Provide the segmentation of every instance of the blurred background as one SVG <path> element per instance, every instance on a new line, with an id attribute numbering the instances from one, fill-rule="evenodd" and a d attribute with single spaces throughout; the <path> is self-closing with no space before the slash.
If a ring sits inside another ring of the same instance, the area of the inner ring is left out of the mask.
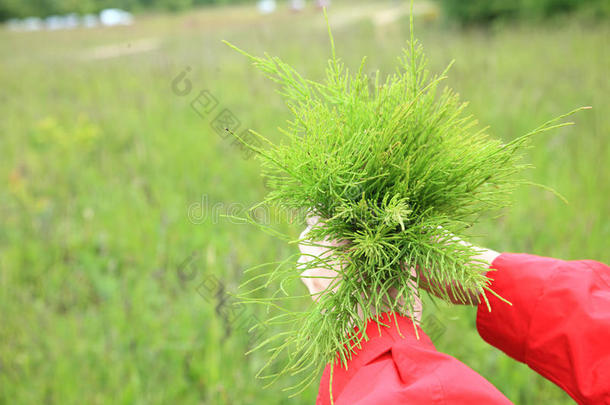
<path id="1" fill-rule="evenodd" d="M 281 389 L 296 381 L 287 379 L 266 389 L 254 374 L 266 360 L 264 351 L 245 355 L 269 330 L 259 336 L 247 330 L 266 314 L 262 308 L 236 305 L 232 295 L 249 275 L 244 270 L 261 263 L 283 259 L 296 252 L 295 247 L 222 215 L 239 215 L 262 199 L 265 192 L 257 161 L 225 135 L 224 127 L 238 132 L 251 128 L 279 141 L 278 129 L 290 115 L 275 88 L 241 56 L 220 42 L 225 39 L 252 53 L 279 55 L 309 78 L 321 79 L 330 50 L 321 6 L 326 4 L 339 56 L 354 70 L 366 54 L 368 71 L 392 72 L 398 55 L 408 37 L 409 4 L 403 1 L 287 1 L 235 2 L 228 0 L 0 0 L 0 131 L 0 404 L 314 404 L 317 385 L 292 399 Z M 514 195 L 514 208 L 483 218 L 472 241 L 500 251 L 525 252 L 567 259 L 594 259 L 610 263 L 610 141 L 610 2 L 603 0 L 417 0 L 414 7 L 416 34 L 427 52 L 430 70 L 438 73 L 455 58 L 448 81 L 492 135 L 508 141 L 580 105 L 594 107 L 573 117 L 576 125 L 537 136 L 526 158 L 535 168 L 526 172 L 527 179 L 552 187 L 567 198 L 568 205 L 541 188 L 522 187 Z M 490 381 L 516 404 L 570 404 L 572 400 L 557 387 L 483 342 L 475 331 L 475 309 L 426 304 L 423 322 L 439 349 L 460 359 Z M 265 209 L 257 216 L 260 221 L 297 236 L 303 226 Z M 293 285 L 292 293 L 305 294 L 304 287 Z M 310 303 L 304 299 L 293 304 L 304 308 Z"/>

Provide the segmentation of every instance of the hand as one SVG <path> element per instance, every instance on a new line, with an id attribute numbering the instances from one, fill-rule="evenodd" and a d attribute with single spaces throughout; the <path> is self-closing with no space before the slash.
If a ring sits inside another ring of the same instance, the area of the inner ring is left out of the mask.
<path id="1" fill-rule="evenodd" d="M 314 242 L 307 238 L 310 231 L 317 226 L 323 226 L 324 224 L 319 217 L 307 217 L 307 228 L 302 232 L 299 239 L 303 241 L 299 246 L 301 254 L 296 267 L 304 269 L 301 274 L 301 279 L 309 291 L 313 300 L 318 301 L 322 295 L 328 291 L 336 291 L 339 287 L 341 279 L 339 271 L 341 270 L 339 261 L 335 262 L 334 269 L 326 268 L 322 267 L 318 268 L 307 268 L 307 264 L 317 257 L 322 258 L 326 258 L 333 253 L 331 248 L 347 244 L 348 242 L 342 241 L 330 240 L 317 241 L 312 245 Z M 422 314 L 422 304 L 417 291 L 417 287 L 414 281 L 410 288 L 415 292 L 416 301 L 414 305 L 413 317 L 418 324 L 420 322 Z M 397 291 L 394 289 L 388 293 L 396 300 Z M 415 270 L 411 269 L 412 276 L 416 276 Z M 362 318 L 362 311 L 358 310 L 359 313 Z M 399 296 L 398 299 L 403 300 Z"/>
<path id="2" fill-rule="evenodd" d="M 314 241 L 299 244 L 301 255 L 297 262 L 297 268 L 301 269 L 305 268 L 301 274 L 301 279 L 309 291 L 314 301 L 317 301 L 325 291 L 337 290 L 340 280 L 339 272 L 328 268 L 306 268 L 306 265 L 316 258 L 326 258 L 333 252 L 330 248 L 339 246 L 345 244 L 334 240 L 332 241 L 324 240 L 318 241 L 313 246 Z M 307 217 L 307 226 L 300 236 L 299 240 L 308 240 L 307 236 L 314 227 L 322 225 L 319 217 L 315 216 Z M 337 266 L 341 266 L 337 262 Z"/>
<path id="3" fill-rule="evenodd" d="M 440 298 L 448 297 L 452 303 L 460 305 L 478 305 L 480 302 L 480 296 L 479 292 L 466 289 L 454 282 L 442 285 L 437 282 L 432 282 L 428 276 L 431 269 L 418 269 L 420 280 L 419 286 L 426 291 Z M 474 248 L 479 253 L 472 257 L 473 261 L 481 261 L 487 264 L 487 267 L 491 266 L 492 262 L 501 254 L 493 250 L 474 246 L 468 242 L 462 240 L 457 237 L 453 236 L 452 239 L 463 245 Z"/>

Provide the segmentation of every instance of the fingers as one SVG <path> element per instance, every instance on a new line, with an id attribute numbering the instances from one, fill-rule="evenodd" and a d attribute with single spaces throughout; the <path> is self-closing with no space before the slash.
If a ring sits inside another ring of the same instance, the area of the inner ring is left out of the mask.
<path id="1" fill-rule="evenodd" d="M 417 272 L 419 280 L 419 287 L 436 296 L 443 299 L 447 299 L 452 303 L 460 305 L 478 305 L 480 301 L 480 291 L 466 288 L 456 281 L 449 281 L 442 283 L 435 281 L 432 275 L 435 269 L 417 267 Z M 492 250 L 475 246 L 446 231 L 439 227 L 442 232 L 442 237 L 433 238 L 436 243 L 457 243 L 461 245 L 472 249 L 475 253 L 471 258 L 472 264 L 484 262 L 489 268 L 499 253 Z"/>
<path id="2" fill-rule="evenodd" d="M 455 281 L 442 283 L 431 281 L 429 274 L 431 269 L 418 270 L 419 280 L 419 286 L 420 288 L 437 297 L 442 299 L 446 299 L 450 302 L 457 305 L 478 305 L 480 301 L 479 291 L 471 290 L 464 287 Z"/>
<path id="3" fill-rule="evenodd" d="M 308 237 L 310 230 L 317 226 L 322 226 L 323 222 L 321 222 L 319 217 L 313 216 L 307 218 L 307 226 L 300 236 L 301 243 L 299 243 L 299 247 L 301 255 L 297 262 L 297 269 L 302 270 L 301 279 L 309 291 L 314 301 L 317 301 L 323 293 L 330 289 L 335 290 L 338 288 L 338 280 L 339 274 L 337 270 L 340 270 L 340 263 L 330 262 L 324 261 L 325 265 L 320 264 L 320 267 L 312 267 L 312 261 L 327 259 L 332 253 L 332 247 L 340 246 L 341 242 L 325 240 L 319 241 L 313 241 Z"/>
<path id="4" fill-rule="evenodd" d="M 311 228 L 315 226 L 320 222 L 320 218 L 319 216 L 311 215 L 306 217 L 306 224 Z"/>

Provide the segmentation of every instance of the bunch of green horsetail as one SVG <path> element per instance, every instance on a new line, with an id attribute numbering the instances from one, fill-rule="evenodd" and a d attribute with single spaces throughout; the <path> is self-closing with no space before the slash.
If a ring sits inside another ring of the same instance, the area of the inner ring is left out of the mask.
<path id="1" fill-rule="evenodd" d="M 428 268 L 429 284 L 450 286 L 435 295 L 448 300 L 470 291 L 481 295 L 494 294 L 487 276 L 487 264 L 474 258 L 478 253 L 472 246 L 458 242 L 483 213 L 509 205 L 511 192 L 519 185 L 532 184 L 518 175 L 527 165 L 521 159 L 533 135 L 570 124 L 562 121 L 569 113 L 547 122 L 531 132 L 506 143 L 490 137 L 466 111 L 466 105 L 453 90 L 442 86 L 450 67 L 437 76 L 428 71 L 422 48 L 415 39 L 411 19 L 411 38 L 398 60 L 396 72 L 384 77 L 364 73 L 365 58 L 357 71 L 350 72 L 336 55 L 333 38 L 329 28 L 331 52 L 324 81 L 318 82 L 307 79 L 277 57 L 256 57 L 228 44 L 248 57 L 256 67 L 276 83 L 293 117 L 282 130 L 283 140 L 276 144 L 252 130 L 254 142 L 238 139 L 257 153 L 269 191 L 261 204 L 285 210 L 294 210 L 322 218 L 323 226 L 312 228 L 307 239 L 293 242 L 312 244 L 316 241 L 331 240 L 342 242 L 324 246 L 330 254 L 313 258 L 297 269 L 294 258 L 252 268 L 243 301 L 262 303 L 272 309 L 263 326 L 282 327 L 285 331 L 268 337 L 258 346 L 269 350 L 269 360 L 260 375 L 273 381 L 284 375 L 303 375 L 301 382 L 293 388 L 297 394 L 317 378 L 321 367 L 330 362 L 334 366 L 345 364 L 366 335 L 353 333 L 355 327 L 362 331 L 367 322 L 383 311 L 412 317 L 420 290 L 420 277 L 406 268 Z M 309 268 L 326 268 L 338 271 L 337 282 L 310 307 L 299 311 L 289 310 L 283 302 L 297 297 L 287 294 L 283 286 Z M 256 290 L 265 289 L 278 286 L 272 297 L 257 298 Z"/>

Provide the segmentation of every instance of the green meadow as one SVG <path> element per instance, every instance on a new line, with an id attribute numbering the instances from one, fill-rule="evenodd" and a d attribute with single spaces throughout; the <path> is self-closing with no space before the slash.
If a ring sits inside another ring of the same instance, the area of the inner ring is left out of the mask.
<path id="1" fill-rule="evenodd" d="M 297 15 L 281 8 L 274 15 L 260 16 L 252 6 L 206 8 L 173 15 L 137 15 L 134 26 L 33 32 L 0 31 L 0 367 L 0 404 L 314 404 L 317 391 L 315 384 L 293 399 L 283 389 L 299 379 L 285 379 L 267 389 L 255 373 L 266 361 L 265 351 L 244 354 L 273 329 L 250 335 L 247 329 L 265 316 L 265 308 L 232 305 L 239 285 L 254 273 L 243 272 L 260 263 L 281 260 L 297 252 L 296 246 L 284 243 L 250 225 L 241 224 L 225 215 L 239 215 L 262 199 L 265 192 L 257 162 L 221 131 L 226 125 L 237 131 L 251 128 L 279 142 L 281 134 L 277 129 L 290 115 L 274 87 L 241 56 L 221 43 L 223 39 L 253 53 L 278 55 L 312 79 L 322 78 L 330 50 L 324 19 L 313 8 Z M 471 241 L 500 251 L 525 252 L 567 259 L 591 259 L 610 263 L 610 79 L 610 25 L 566 18 L 542 24 L 499 24 L 491 27 L 458 30 L 443 24 L 435 11 L 422 6 L 416 20 L 416 36 L 423 42 L 432 72 L 439 72 L 455 58 L 447 83 L 470 102 L 468 109 L 493 136 L 509 141 L 580 105 L 594 107 L 571 117 L 575 125 L 536 136 L 524 159 L 534 167 L 525 173 L 526 179 L 549 186 L 565 197 L 567 204 L 542 187 L 522 187 L 513 195 L 514 207 L 481 219 Z M 471 366 L 517 404 L 569 404 L 573 401 L 557 387 L 483 342 L 475 331 L 475 310 L 425 302 L 424 319 L 438 348 Z M 366 54 L 368 70 L 389 73 L 409 35 L 408 15 L 392 19 L 394 3 L 336 2 L 328 12 L 339 56 L 354 70 Z M 258 220 L 297 236 L 304 226 L 272 210 L 259 211 Z M 295 284 L 289 291 L 304 295 L 306 288 Z M 291 305 L 304 308 L 311 303 L 302 298 Z"/>

